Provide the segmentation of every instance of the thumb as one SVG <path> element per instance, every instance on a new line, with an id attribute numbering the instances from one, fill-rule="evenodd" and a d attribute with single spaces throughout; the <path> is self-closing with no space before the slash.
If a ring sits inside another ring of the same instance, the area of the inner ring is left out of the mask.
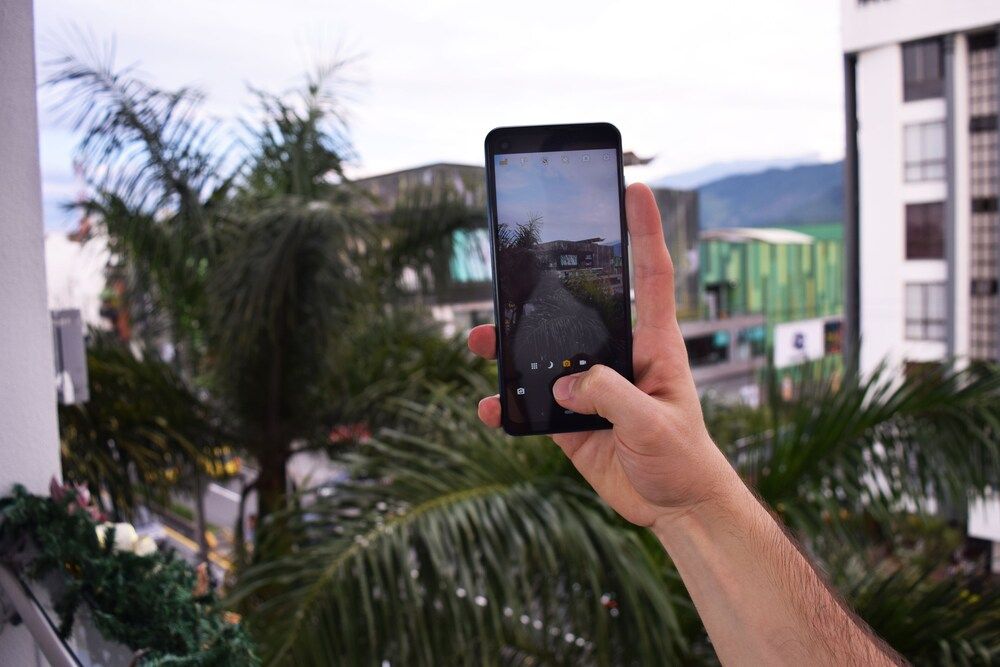
<path id="1" fill-rule="evenodd" d="M 649 419 L 655 400 L 643 392 L 614 370 L 602 365 L 596 365 L 585 372 L 560 377 L 553 386 L 553 396 L 561 406 L 582 414 L 597 414 L 618 426 L 628 428 L 638 426 Z"/>

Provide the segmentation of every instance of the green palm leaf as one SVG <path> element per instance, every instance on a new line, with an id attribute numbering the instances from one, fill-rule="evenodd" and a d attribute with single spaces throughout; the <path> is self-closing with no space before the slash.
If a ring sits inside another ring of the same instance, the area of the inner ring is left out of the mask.
<path id="1" fill-rule="evenodd" d="M 94 334 L 88 354 L 90 399 L 86 404 L 61 406 L 59 412 L 64 476 L 71 481 L 87 484 L 99 502 L 103 502 L 100 491 L 106 491 L 113 505 L 108 509 L 119 515 L 130 515 L 144 495 L 162 503 L 178 480 L 167 475 L 168 471 L 178 472 L 192 465 L 211 466 L 218 458 L 215 448 L 220 444 L 220 432 L 209 414 L 207 406 L 190 391 L 181 379 L 168 365 L 153 359 L 139 360 L 128 348 Z"/>
<path id="2" fill-rule="evenodd" d="M 527 656 L 562 664 L 614 664 L 676 660 L 686 650 L 674 597 L 661 561 L 636 530 L 626 527 L 587 488 L 557 449 L 541 439 L 507 439 L 472 421 L 467 406 L 442 397 L 431 406 L 404 403 L 399 425 L 348 458 L 355 482 L 303 495 L 298 509 L 274 524 L 280 529 L 262 535 L 255 565 L 244 573 L 234 597 L 248 607 L 272 664 L 372 664 L 384 659 L 398 664 L 513 664 Z"/>
<path id="3" fill-rule="evenodd" d="M 849 370 L 839 385 L 826 381 L 800 383 L 795 401 L 783 401 L 774 389 L 756 424 L 766 427 L 737 446 L 725 442 L 738 467 L 765 500 L 794 524 L 822 525 L 822 520 L 837 516 L 841 510 L 891 513 L 913 508 L 928 513 L 943 503 L 959 502 L 980 493 L 1000 475 L 1000 372 L 980 367 L 957 369 L 946 367 L 907 379 L 882 367 L 863 380 Z"/>
<path id="4" fill-rule="evenodd" d="M 917 665 L 991 665 L 1000 659 L 1000 590 L 980 578 L 954 573 L 943 576 L 931 569 L 866 567 L 856 561 L 842 566 L 835 576 L 836 582 L 852 602 L 854 607 L 878 635 Z"/>

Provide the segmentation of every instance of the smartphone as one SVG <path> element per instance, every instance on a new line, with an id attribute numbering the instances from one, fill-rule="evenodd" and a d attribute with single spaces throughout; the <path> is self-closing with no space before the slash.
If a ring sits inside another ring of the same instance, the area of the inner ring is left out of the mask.
<path id="1" fill-rule="evenodd" d="M 524 435 L 610 429 L 610 423 L 598 416 L 573 413 L 555 402 L 551 388 L 558 378 L 602 363 L 633 381 L 631 312 L 621 139 L 619 131 L 609 123 L 496 128 L 485 139 L 487 184 L 502 425 L 507 434 Z"/>

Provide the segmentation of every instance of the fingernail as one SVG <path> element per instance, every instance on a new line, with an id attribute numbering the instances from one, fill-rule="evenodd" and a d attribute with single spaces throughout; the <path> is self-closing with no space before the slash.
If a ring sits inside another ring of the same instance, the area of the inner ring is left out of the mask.
<path id="1" fill-rule="evenodd" d="M 555 383 L 553 387 L 553 395 L 558 400 L 567 400 L 572 396 L 573 390 L 578 378 L 574 375 L 570 375 L 559 378 Z"/>

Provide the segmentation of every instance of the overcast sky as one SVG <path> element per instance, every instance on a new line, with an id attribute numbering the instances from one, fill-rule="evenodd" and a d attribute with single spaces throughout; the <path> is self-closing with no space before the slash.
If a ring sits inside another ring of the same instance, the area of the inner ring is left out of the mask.
<path id="1" fill-rule="evenodd" d="M 612 242 L 620 240 L 620 211 L 617 193 L 618 179 L 612 152 L 592 150 L 536 153 L 525 155 L 495 156 L 498 222 L 512 226 L 525 224 L 533 218 L 539 218 L 540 242 L 599 238 Z"/>
<path id="2" fill-rule="evenodd" d="M 46 77 L 45 61 L 79 45 L 81 31 L 100 43 L 116 38 L 118 65 L 138 63 L 158 86 L 194 85 L 208 94 L 207 112 L 226 119 L 248 111 L 247 83 L 277 91 L 296 85 L 305 70 L 340 55 L 358 56 L 348 75 L 357 82 L 345 89 L 352 138 L 360 159 L 350 170 L 356 177 L 438 161 L 482 163 L 482 138 L 494 126 L 559 122 L 610 121 L 620 128 L 626 149 L 657 157 L 653 164 L 626 177 L 648 179 L 721 161 L 810 155 L 827 161 L 841 157 L 843 140 L 842 77 L 837 0 L 659 0 L 638 8 L 638 3 L 510 1 L 490 4 L 448 0 L 415 2 L 299 0 L 265 2 L 249 0 L 35 0 L 40 79 Z M 70 158 L 74 139 L 42 103 L 41 150 L 47 228 L 64 228 L 69 221 L 56 205 L 75 194 Z"/>

